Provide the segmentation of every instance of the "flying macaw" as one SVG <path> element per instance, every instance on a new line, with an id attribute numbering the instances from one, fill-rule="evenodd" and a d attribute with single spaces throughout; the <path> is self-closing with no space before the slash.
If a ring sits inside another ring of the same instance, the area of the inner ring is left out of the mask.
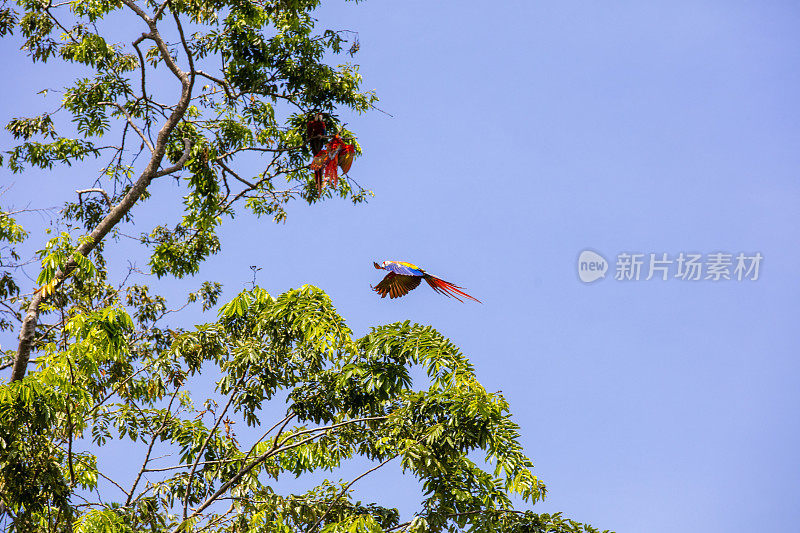
<path id="1" fill-rule="evenodd" d="M 342 167 L 343 172 L 347 173 L 351 167 L 355 153 L 355 149 L 353 145 L 346 144 L 339 135 L 334 135 L 327 147 L 321 150 L 317 153 L 309 166 L 315 173 L 318 192 L 321 192 L 323 184 L 321 178 L 316 178 L 318 172 L 322 173 L 324 168 L 324 183 L 331 183 L 334 188 L 338 185 L 338 172 L 337 165 Z"/>
<path id="2" fill-rule="evenodd" d="M 464 301 L 455 294 L 457 294 L 475 301 L 481 304 L 479 300 L 458 289 L 463 288 L 443 280 L 426 272 L 419 267 L 410 263 L 401 261 L 385 261 L 380 264 L 373 262 L 374 268 L 390 271 L 373 289 L 383 298 L 388 294 L 392 299 L 401 297 L 417 287 L 423 279 L 437 292 L 454 298 L 462 302 Z"/>
<path id="3" fill-rule="evenodd" d="M 307 123 L 306 130 L 309 146 L 312 154 L 316 157 L 322 151 L 325 144 L 326 125 L 322 113 L 316 113 Z M 321 192 L 323 181 L 323 170 L 320 168 L 315 170 L 315 181 L 318 192 Z"/>

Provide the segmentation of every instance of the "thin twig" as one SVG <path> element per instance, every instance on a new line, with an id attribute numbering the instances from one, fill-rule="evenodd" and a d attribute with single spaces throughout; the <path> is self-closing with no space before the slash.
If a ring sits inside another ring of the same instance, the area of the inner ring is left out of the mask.
<path id="1" fill-rule="evenodd" d="M 151 153 L 155 153 L 155 148 L 149 139 L 145 136 L 143 131 L 134 123 L 132 117 L 122 105 L 116 102 L 106 101 L 102 101 L 97 103 L 100 105 L 112 105 L 118 108 L 125 116 L 127 121 L 134 130 L 140 137 L 149 149 Z"/>
<path id="2" fill-rule="evenodd" d="M 101 471 L 97 470 L 97 474 L 100 476 L 113 484 L 129 497 L 129 495 L 119 484 L 109 477 L 103 474 Z"/>
<path id="3" fill-rule="evenodd" d="M 306 532 L 310 532 L 316 529 L 328 515 L 336 502 L 348 491 L 351 486 L 359 480 L 380 468 L 398 456 L 400 454 L 395 454 L 374 467 L 366 471 L 347 484 L 330 503 L 324 513 L 320 517 Z"/>
<path id="4" fill-rule="evenodd" d="M 184 501 L 183 518 L 186 519 L 188 512 L 188 505 L 192 490 L 191 482 L 201 457 L 212 437 L 222 421 L 225 414 L 232 403 L 237 396 L 239 387 L 246 381 L 246 373 L 234 388 L 228 400 L 221 413 L 217 416 L 217 420 L 209 432 L 206 438 L 197 453 L 197 456 L 191 468 L 187 481 L 187 486 Z"/>
<path id="5" fill-rule="evenodd" d="M 240 177 L 237 173 L 233 171 L 226 165 L 220 160 L 216 160 L 216 164 L 220 165 L 223 169 L 226 172 L 242 183 L 243 183 L 252 189 L 256 189 L 256 185 Z"/>
<path id="6" fill-rule="evenodd" d="M 128 497 L 126 498 L 125 506 L 129 505 L 136 488 L 143 473 L 148 463 L 154 445 L 157 438 L 165 428 L 170 414 L 171 408 L 175 398 L 180 390 L 177 386 L 167 406 L 160 428 L 155 432 L 154 432 L 146 453 L 145 458 L 132 486 L 130 493 L 126 493 Z"/>
<path id="7" fill-rule="evenodd" d="M 183 523 L 197 516 L 257 466 L 271 457 L 283 452 L 306 444 L 322 436 L 327 435 L 329 431 L 346 425 L 368 421 L 385 419 L 389 416 L 380 416 L 376 417 L 367 417 L 349 420 L 344 422 L 297 432 L 287 437 L 278 443 L 280 432 L 276 436 L 272 447 L 243 467 L 229 480 L 220 487 L 215 493 L 210 496 L 199 506 L 194 511 Z M 319 432 L 319 433 L 294 443 L 285 445 L 288 440 L 303 434 L 307 434 L 312 432 Z M 182 527 L 180 523 L 172 532 L 177 533 Z M 284 423 L 283 428 L 289 422 Z"/>

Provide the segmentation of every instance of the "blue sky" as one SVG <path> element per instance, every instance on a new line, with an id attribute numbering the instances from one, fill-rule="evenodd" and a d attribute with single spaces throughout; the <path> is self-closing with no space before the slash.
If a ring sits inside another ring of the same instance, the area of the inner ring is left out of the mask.
<path id="1" fill-rule="evenodd" d="M 223 228 L 223 253 L 206 263 L 198 277 L 165 287 L 176 295 L 206 279 L 222 280 L 230 297 L 252 278 L 249 265 L 261 266 L 257 281 L 274 295 L 307 282 L 324 288 L 357 334 L 375 325 L 406 319 L 433 325 L 458 344 L 473 361 L 487 390 L 503 390 L 522 429 L 523 442 L 550 494 L 540 508 L 621 532 L 792 530 L 800 517 L 798 346 L 800 202 L 800 68 L 799 5 L 795 2 L 420 2 L 373 2 L 331 3 L 318 13 L 323 26 L 359 31 L 364 88 L 375 89 L 386 112 L 346 118 L 365 151 L 350 173 L 377 195 L 364 207 L 337 200 L 313 207 L 294 205 L 284 226 L 241 216 Z M 613 260 L 622 253 L 759 252 L 764 256 L 758 281 L 614 281 Z M 397 301 L 381 300 L 368 287 L 381 279 L 371 261 L 408 260 L 466 288 L 484 304 L 459 304 L 422 287 Z M 59 71 L 26 63 L 9 40 L 0 43 L 13 83 L 4 83 L 0 114 L 4 119 L 40 109 L 35 91 L 52 84 Z M 71 171 L 10 176 L 3 168 L 2 182 L 15 183 L 4 204 L 51 206 L 93 179 Z M 360 493 L 413 509 L 413 483 L 386 484 L 386 478 L 358 483 Z M 612 261 L 609 276 L 590 285 L 578 281 L 577 255 L 588 247 Z M 142 208 L 141 223 L 160 222 L 179 194 L 170 181 L 160 181 L 151 190 L 159 199 Z"/>

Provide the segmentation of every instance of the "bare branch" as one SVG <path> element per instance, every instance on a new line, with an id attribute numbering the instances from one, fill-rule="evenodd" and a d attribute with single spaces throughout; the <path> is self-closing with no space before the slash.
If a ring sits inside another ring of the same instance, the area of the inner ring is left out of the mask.
<path id="1" fill-rule="evenodd" d="M 459 513 L 451 513 L 446 515 L 447 518 L 457 518 L 465 516 L 471 516 L 481 514 L 510 514 L 523 515 L 527 512 L 513 509 L 490 509 L 481 509 Z M 387 533 L 390 532 L 406 528 L 413 522 L 408 520 L 408 522 L 402 523 L 385 530 Z"/>
<path id="2" fill-rule="evenodd" d="M 145 469 L 144 472 L 164 472 L 177 470 L 190 468 L 190 464 L 180 464 L 166 467 L 148 468 Z M 228 460 L 204 461 L 197 463 L 199 467 L 200 466 L 228 464 L 241 461 L 238 459 L 230 459 Z"/>
<path id="3" fill-rule="evenodd" d="M 98 469 L 97 471 L 98 475 L 115 485 L 118 488 L 125 494 L 129 497 L 129 495 L 119 484 L 109 477 L 105 475 Z"/>
<path id="4" fill-rule="evenodd" d="M 155 151 L 153 146 L 149 139 L 145 136 L 141 129 L 134 123 L 132 117 L 122 105 L 116 102 L 102 101 L 97 103 L 100 105 L 112 105 L 118 108 L 125 116 L 127 121 L 140 137 L 147 146 L 151 153 Z"/>
<path id="5" fill-rule="evenodd" d="M 146 14 L 134 1 L 130 0 L 123 0 L 123 3 L 136 13 L 139 16 L 149 25 L 147 26 L 154 25 L 155 21 Z"/>
<path id="6" fill-rule="evenodd" d="M 279 436 L 288 423 L 296 416 L 296 413 L 291 413 L 283 419 L 277 422 L 262 435 L 251 447 L 247 454 L 242 461 L 246 462 L 249 457 L 255 449 L 256 445 L 263 441 L 275 428 L 281 425 L 281 429 L 279 430 L 278 435 Z"/>
<path id="7" fill-rule="evenodd" d="M 220 525 L 225 522 L 231 519 L 226 517 L 231 514 L 235 509 L 235 501 L 231 503 L 231 504 L 226 512 L 222 514 L 217 516 L 203 527 L 197 531 L 200 533 L 215 526 Z"/>
<path id="8" fill-rule="evenodd" d="M 157 25 L 155 20 L 149 16 L 136 4 L 134 0 L 121 0 L 124 4 L 136 13 L 139 17 L 143 19 L 150 29 L 149 38 L 155 41 L 156 45 L 161 53 L 162 58 L 167 66 L 173 73 L 185 86 L 191 85 L 189 77 L 184 71 L 182 71 L 170 54 L 167 44 L 158 31 Z M 181 98 L 183 101 L 183 94 Z"/>
<path id="9" fill-rule="evenodd" d="M 251 189 L 256 189 L 256 185 L 240 177 L 237 173 L 233 171 L 222 162 L 222 160 L 216 160 L 216 164 L 220 165 L 223 169 L 226 172 L 242 183 L 246 185 Z"/>
<path id="10" fill-rule="evenodd" d="M 171 11 L 177 27 L 180 36 L 181 42 L 189 64 L 189 73 L 192 80 L 194 80 L 195 74 L 194 63 L 192 54 L 188 46 L 184 33 L 183 28 L 177 13 L 174 10 L 170 4 Z M 169 4 L 169 0 L 166 0 L 165 4 Z"/>
<path id="11" fill-rule="evenodd" d="M 105 190 L 101 188 L 87 188 L 89 189 L 75 190 L 79 197 L 79 202 L 81 202 L 82 196 L 84 194 L 95 192 L 101 193 L 105 199 L 110 209 L 113 205 L 109 196 Z"/>
<path id="12" fill-rule="evenodd" d="M 282 148 L 268 148 L 262 147 L 246 146 L 229 151 L 214 158 L 215 161 L 221 159 L 223 160 L 239 152 L 246 151 L 253 151 L 264 152 L 281 153 L 299 150 L 303 148 L 303 146 L 288 147 Z"/>
<path id="13" fill-rule="evenodd" d="M 222 206 L 221 210 L 226 210 L 233 204 L 243 197 L 249 192 L 259 187 L 263 183 L 272 179 L 276 176 L 281 173 L 285 174 L 295 172 L 306 167 L 297 167 L 299 168 L 289 169 L 281 171 L 277 171 L 275 175 L 265 173 L 263 177 L 254 184 L 254 187 L 248 188 L 240 192 L 232 199 Z M 274 192 L 268 191 L 274 198 L 278 195 Z M 288 194 L 289 190 L 286 191 Z"/>
<path id="14" fill-rule="evenodd" d="M 322 426 L 305 430 L 299 431 L 288 436 L 279 444 L 277 444 L 278 436 L 276 436 L 274 447 L 283 447 L 287 441 L 298 436 L 315 432 L 327 431 L 355 423 L 379 420 L 384 420 L 388 418 L 388 415 L 383 415 L 381 416 L 357 418 L 326 426 Z M 293 447 L 293 444 L 288 446 Z M 284 448 L 289 450 L 289 447 Z"/>
<path id="15" fill-rule="evenodd" d="M 169 0 L 165 0 L 158 8 L 153 18 L 154 20 L 158 20 L 163 12 L 163 10 L 170 4 Z"/>
<path id="16" fill-rule="evenodd" d="M 0 370 L 3 370 L 10 367 L 14 364 L 14 360 L 12 360 L 0 366 Z M 38 364 L 41 360 L 41 358 L 37 359 L 33 359 L 28 361 L 28 364 Z"/>
<path id="17" fill-rule="evenodd" d="M 44 10 L 48 17 L 54 21 L 65 34 L 67 36 L 74 42 L 72 43 L 78 44 L 78 42 L 72 34 L 72 31 L 67 30 L 60 22 L 50 11 L 50 7 L 48 5 Z"/>
<path id="18" fill-rule="evenodd" d="M 217 78 L 200 70 L 195 70 L 195 74 L 213 81 L 222 87 L 227 96 L 232 99 L 236 97 L 233 92 L 229 84 L 226 80 Z"/>
<path id="19" fill-rule="evenodd" d="M 84 416 L 84 418 L 88 418 L 104 404 L 109 399 L 122 389 L 129 381 L 139 374 L 158 362 L 158 359 L 154 359 L 132 374 L 116 385 L 112 391 L 107 394 L 92 407 Z"/>
<path id="20" fill-rule="evenodd" d="M 146 73 L 144 57 L 139 46 L 142 41 L 146 39 L 151 38 L 150 34 L 143 33 L 139 38 L 132 42 L 133 47 L 136 49 L 139 59 L 141 67 L 141 78 L 142 98 L 147 102 L 146 85 Z"/>

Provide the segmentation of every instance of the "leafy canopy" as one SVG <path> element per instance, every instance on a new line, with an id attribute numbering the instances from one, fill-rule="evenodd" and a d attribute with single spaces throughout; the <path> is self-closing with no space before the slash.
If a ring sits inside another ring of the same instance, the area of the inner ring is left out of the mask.
<path id="1" fill-rule="evenodd" d="M 307 143 L 306 122 L 312 112 L 323 112 L 330 135 L 337 131 L 354 143 L 354 135 L 340 123 L 336 111 L 339 107 L 361 113 L 373 107 L 375 94 L 361 91 L 357 65 L 347 62 L 331 67 L 324 60 L 341 53 L 350 32 L 327 30 L 317 34 L 312 10 L 320 3 L 314 0 L 266 2 L 200 0 L 153 2 L 78 0 L 55 3 L 39 0 L 20 0 L 21 14 L 6 6 L 0 14 L 0 32 L 20 31 L 23 47 L 34 62 L 61 61 L 81 65 L 86 73 L 64 89 L 55 107 L 36 116 L 13 118 L 5 128 L 21 143 L 5 153 L 0 162 L 15 174 L 31 167 L 50 169 L 98 158 L 104 165 L 93 186 L 109 191 L 105 198 L 91 194 L 68 206 L 68 213 L 91 229 L 101 221 L 109 204 L 115 205 L 128 193 L 137 173 L 149 174 L 149 181 L 181 170 L 184 194 L 183 217 L 171 225 L 161 225 L 142 235 L 142 241 L 153 249 L 150 267 L 158 276 L 196 274 L 201 260 L 220 250 L 216 230 L 224 217 L 232 217 L 237 203 L 259 216 L 268 215 L 281 222 L 287 217 L 286 204 L 296 198 L 312 203 L 335 194 L 360 202 L 372 194 L 345 177 L 338 189 L 317 194 L 307 165 L 313 155 Z M 177 101 L 165 101 L 169 84 L 177 85 L 182 95 Z M 126 16 L 130 27 L 120 28 L 117 17 Z M 150 166 L 137 165 L 142 155 L 150 157 Z M 129 42 L 119 42 L 121 30 L 127 30 Z M 163 158 L 177 166 L 164 168 Z"/>
<path id="2" fill-rule="evenodd" d="M 140 298 L 139 312 L 134 318 L 118 307 L 71 316 L 64 327 L 70 338 L 65 350 L 50 342 L 36 372 L 0 390 L 0 416 L 4 421 L 0 443 L 4 484 L 0 495 L 19 520 L 38 520 L 38 527 L 56 529 L 52 508 L 59 510 L 62 521 L 77 515 L 73 531 L 200 531 L 443 531 L 595 531 L 558 516 L 514 511 L 511 495 L 533 504 L 544 496 L 544 486 L 531 472 L 532 464 L 520 449 L 518 428 L 511 420 L 507 403 L 499 393 L 489 393 L 478 383 L 472 366 L 452 343 L 430 327 L 404 322 L 377 327 L 356 339 L 323 291 L 308 285 L 274 298 L 258 287 L 242 293 L 220 309 L 218 321 L 180 332 L 160 331 L 148 309 L 154 303 L 140 287 L 129 291 L 130 302 Z M 384 502 L 355 502 L 348 481 L 326 481 L 300 494 L 282 494 L 274 489 L 280 480 L 321 471 L 334 472 L 354 456 L 372 461 L 367 472 L 393 461 L 422 482 L 419 509 L 413 520 L 401 523 L 398 512 Z M 99 449 L 110 439 L 120 439 L 144 450 L 142 463 L 133 465 L 128 485 L 115 481 L 116 488 L 106 484 L 103 502 L 90 500 L 76 512 L 67 495 L 88 497 L 104 476 Z M 216 388 L 220 399 L 196 404 L 188 386 L 200 371 L 220 375 Z M 30 475 L 50 481 L 34 496 L 17 490 L 29 486 Z M 272 420 L 263 415 L 269 401 L 283 403 L 286 410 Z M 413 384 L 412 368 L 424 368 L 428 383 Z M 154 349 L 163 335 L 173 335 L 168 348 Z M 249 437 L 237 436 L 237 423 Z M 25 440 L 14 435 L 24 430 Z"/>

